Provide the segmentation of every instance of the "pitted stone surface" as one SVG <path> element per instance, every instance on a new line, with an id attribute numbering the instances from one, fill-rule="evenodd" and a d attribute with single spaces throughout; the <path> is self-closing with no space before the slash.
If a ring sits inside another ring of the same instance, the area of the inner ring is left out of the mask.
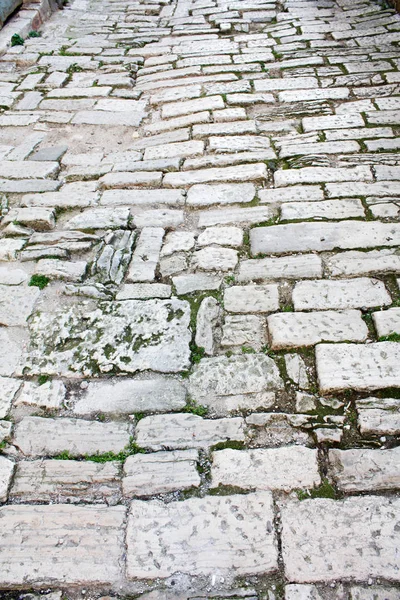
<path id="1" fill-rule="evenodd" d="M 133 300 L 120 303 L 103 303 L 93 310 L 81 306 L 64 312 L 47 315 L 41 314 L 35 316 L 31 322 L 31 348 L 27 361 L 27 366 L 31 373 L 38 372 L 39 364 L 50 374 L 69 375 L 80 373 L 87 375 L 96 374 L 97 370 L 104 373 L 113 369 L 113 365 L 118 367 L 120 371 L 130 373 L 151 368 L 163 372 L 175 372 L 188 367 L 189 350 L 188 345 L 190 337 L 188 329 L 189 320 L 188 303 L 175 299 L 169 300 L 152 300 L 145 303 Z M 46 353 L 45 366 L 41 363 Z"/>
<path id="2" fill-rule="evenodd" d="M 277 548 L 272 526 L 273 516 L 272 495 L 268 492 L 260 492 L 255 494 L 218 497 L 195 498 L 166 505 L 156 501 L 149 502 L 133 501 L 131 505 L 128 527 L 128 558 L 127 574 L 130 579 L 139 578 L 154 579 L 158 577 L 165 578 L 179 571 L 191 575 L 210 575 L 216 572 L 223 576 L 233 571 L 238 575 L 265 574 L 274 572 L 277 567 Z"/>

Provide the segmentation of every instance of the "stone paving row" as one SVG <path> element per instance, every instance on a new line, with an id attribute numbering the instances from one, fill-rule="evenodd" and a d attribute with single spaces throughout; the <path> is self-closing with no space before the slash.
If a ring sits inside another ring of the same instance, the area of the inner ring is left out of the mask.
<path id="1" fill-rule="evenodd" d="M 40 34 L 0 56 L 0 590 L 27 599 L 138 597 L 147 600 L 226 598 L 260 600 L 398 600 L 400 596 L 400 148 L 400 16 L 376 0 L 75 0 L 50 18 Z"/>

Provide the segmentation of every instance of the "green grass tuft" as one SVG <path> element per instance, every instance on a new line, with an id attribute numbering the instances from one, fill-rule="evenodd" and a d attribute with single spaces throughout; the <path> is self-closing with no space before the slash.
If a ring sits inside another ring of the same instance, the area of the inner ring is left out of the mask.
<path id="1" fill-rule="evenodd" d="M 50 280 L 49 278 L 43 275 L 33 275 L 30 280 L 28 285 L 30 286 L 34 286 L 39 287 L 40 290 L 44 289 L 48 284 Z"/>

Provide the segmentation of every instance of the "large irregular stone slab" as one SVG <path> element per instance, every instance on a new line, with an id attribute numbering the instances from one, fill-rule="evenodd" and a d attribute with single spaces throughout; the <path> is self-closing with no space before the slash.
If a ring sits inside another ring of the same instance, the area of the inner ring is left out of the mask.
<path id="1" fill-rule="evenodd" d="M 312 488 L 320 483 L 320 477 L 318 469 L 317 453 L 315 449 L 310 449 L 303 446 L 290 446 L 281 448 L 246 450 L 237 450 L 227 449 L 214 452 L 211 472 L 212 478 L 212 486 L 224 485 L 237 486 L 244 489 L 265 490 L 282 490 L 287 491 L 297 488 Z"/>
<path id="2" fill-rule="evenodd" d="M 224 356 L 203 359 L 194 368 L 189 380 L 188 392 L 193 399 L 200 404 L 208 406 L 211 411 L 217 414 L 225 414 L 240 408 L 254 409 L 261 408 L 267 408 L 271 406 L 275 397 L 275 391 L 282 389 L 283 383 L 277 366 L 271 358 L 263 354 L 246 354 L 228 357 Z"/>
<path id="3" fill-rule="evenodd" d="M 361 312 L 356 310 L 346 311 L 326 311 L 305 313 L 305 312 L 292 313 L 292 312 L 274 314 L 267 317 L 268 327 L 272 349 L 290 348 L 313 345 L 323 341 L 340 342 L 347 340 L 361 342 L 366 340 L 368 336 L 368 328 L 361 316 Z"/>
<path id="4" fill-rule="evenodd" d="M 304 310 L 315 309 L 319 310 L 330 309 L 343 309 L 382 306 L 391 304 L 392 300 L 383 282 L 376 279 L 364 278 L 346 279 L 338 281 L 327 280 L 317 281 L 303 281 L 296 284 L 292 296 L 295 310 Z"/>
<path id="5" fill-rule="evenodd" d="M 25 456 L 56 456 L 64 452 L 68 452 L 72 456 L 94 455 L 109 452 L 117 453 L 125 449 L 130 440 L 130 429 L 128 424 L 116 422 L 105 423 L 67 418 L 56 418 L 26 417 L 15 427 L 14 444 Z"/>
<path id="6" fill-rule="evenodd" d="M 294 223 L 264 227 L 257 227 L 251 230 L 250 235 L 251 251 L 254 256 L 260 253 L 271 254 L 277 254 L 291 252 L 302 252 L 332 250 L 337 249 L 368 248 L 376 246 L 398 246 L 400 242 L 400 224 L 390 223 L 351 221 L 343 221 L 339 223 L 314 223 L 310 222 L 302 223 Z"/>
<path id="7" fill-rule="evenodd" d="M 190 315 L 189 303 L 174 298 L 170 300 L 149 300 L 145 302 L 134 300 L 128 300 L 120 302 L 99 302 L 96 309 L 84 302 L 71 308 L 53 313 L 41 313 L 34 316 L 30 322 L 31 336 L 31 345 L 26 360 L 27 372 L 38 374 L 42 372 L 52 375 L 65 375 L 82 374 L 91 376 L 114 370 L 129 373 L 148 369 L 164 372 L 177 372 L 187 368 L 189 363 L 189 343 L 191 336 L 188 328 Z"/>
<path id="8" fill-rule="evenodd" d="M 193 575 L 210 575 L 218 573 L 218 576 L 268 574 L 277 570 L 277 546 L 274 532 L 272 495 L 269 491 L 246 495 L 219 496 L 192 499 L 166 504 L 156 501 L 147 502 L 139 501 L 132 501 L 128 523 L 127 546 L 127 575 L 129 579 L 144 578 L 148 579 L 165 578 L 177 572 Z"/>
<path id="9" fill-rule="evenodd" d="M 45 586 L 51 581 L 53 585 L 116 585 L 122 578 L 122 558 L 124 550 L 124 530 L 123 526 L 126 510 L 123 506 L 108 507 L 104 505 L 89 506 L 85 507 L 62 505 L 30 506 L 15 505 L 2 507 L 0 513 L 2 524 L 0 535 L 0 544 L 3 550 L 0 556 L 0 583 L 3 588 Z"/>
<path id="10" fill-rule="evenodd" d="M 208 447 L 227 441 L 245 441 L 244 421 L 241 417 L 220 419 L 204 419 L 199 416 L 192 414 L 179 413 L 167 415 L 154 415 L 140 420 L 136 428 L 136 442 L 140 447 L 155 450 L 194 448 L 201 447 Z"/>
<path id="11" fill-rule="evenodd" d="M 35 287 L 0 285 L 0 325 L 7 326 L 25 326 L 28 318 L 32 313 L 35 304 L 40 294 L 39 288 Z"/>
<path id="12" fill-rule="evenodd" d="M 170 452 L 159 452 L 148 454 L 139 454 L 128 457 L 124 465 L 123 492 L 125 496 L 148 496 L 196 487 L 200 486 L 200 477 L 196 467 L 199 453 L 195 450 L 178 450 Z"/>
<path id="13" fill-rule="evenodd" d="M 98 413 L 117 414 L 129 414 L 147 412 L 165 412 L 178 410 L 184 407 L 186 403 L 186 392 L 184 387 L 177 379 L 156 379 L 140 380 L 130 379 L 121 380 L 117 379 L 106 382 L 90 382 L 88 386 L 74 407 L 74 412 L 79 415 L 89 415 Z"/>
<path id="14" fill-rule="evenodd" d="M 333 449 L 329 451 L 329 455 L 330 473 L 339 489 L 345 492 L 353 492 L 372 491 L 396 489 L 400 488 L 400 447 L 382 450 L 378 449 L 353 449 L 345 450 Z"/>
<path id="15" fill-rule="evenodd" d="M 286 576 L 289 581 L 302 583 L 317 582 L 330 582 L 342 579 L 367 580 L 372 576 L 399 582 L 400 578 L 398 563 L 399 546 L 398 525 L 400 514 L 400 500 L 396 498 L 388 498 L 377 496 L 354 497 L 341 501 L 326 499 L 314 499 L 290 502 L 281 508 L 282 528 L 282 550 Z"/>
<path id="16" fill-rule="evenodd" d="M 100 502 L 114 503 L 120 498 L 120 467 L 118 462 L 107 462 L 103 464 L 87 461 L 59 460 L 37 460 L 35 461 L 22 461 L 18 463 L 10 495 L 13 500 L 26 503 L 31 502 L 65 503 Z"/>
<path id="17" fill-rule="evenodd" d="M 400 345 L 394 342 L 382 342 L 365 345 L 345 344 L 328 345 L 322 344 L 316 347 L 316 362 L 319 384 L 321 393 L 331 392 L 353 388 L 357 390 L 364 391 L 390 387 L 400 387 Z"/>

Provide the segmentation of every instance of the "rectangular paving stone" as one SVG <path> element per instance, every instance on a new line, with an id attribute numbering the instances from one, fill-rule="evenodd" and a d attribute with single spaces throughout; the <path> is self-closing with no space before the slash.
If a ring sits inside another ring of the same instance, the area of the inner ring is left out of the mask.
<path id="1" fill-rule="evenodd" d="M 282 529 L 282 547 L 285 575 L 291 582 L 328 582 L 350 579 L 362 581 L 377 577 L 399 582 L 400 576 L 397 558 L 399 550 L 399 543 L 397 529 L 400 513 L 400 499 L 375 496 L 348 498 L 342 501 L 326 499 L 312 499 L 299 502 L 293 501 L 281 507 Z"/>
<path id="2" fill-rule="evenodd" d="M 374 183 L 364 183 L 360 182 L 354 183 L 326 183 L 326 189 L 328 197 L 334 197 L 339 198 L 343 197 L 366 196 L 375 196 L 379 197 L 386 196 L 398 196 L 400 193 L 400 182 L 388 181 L 378 181 Z"/>
<path id="3" fill-rule="evenodd" d="M 356 221 L 343 221 L 339 223 L 328 222 L 324 223 L 294 223 L 255 228 L 250 231 L 251 252 L 254 256 L 260 253 L 271 254 L 277 254 L 291 252 L 302 252 L 332 250 L 338 248 L 342 249 L 363 248 L 370 248 L 376 246 L 397 246 L 400 242 L 400 225 L 396 223 L 362 222 Z"/>
<path id="4" fill-rule="evenodd" d="M 281 205 L 281 221 L 290 220 L 300 220 L 315 219 L 336 220 L 354 218 L 365 218 L 365 211 L 361 201 L 357 199 L 336 199 L 334 200 L 325 200 L 321 202 L 292 202 Z"/>
<path id="5" fill-rule="evenodd" d="M 167 119 L 172 117 L 185 116 L 189 114 L 207 110 L 224 109 L 224 102 L 221 96 L 210 96 L 202 98 L 180 102 L 173 102 L 166 104 L 162 107 L 162 118 Z"/>
<path id="6" fill-rule="evenodd" d="M 200 140 L 192 140 L 185 142 L 180 142 L 151 147 L 146 149 L 144 153 L 144 159 L 149 160 L 161 158 L 188 157 L 202 155 L 204 151 L 204 142 Z"/>
<path id="7" fill-rule="evenodd" d="M 0 508 L 2 523 L 0 535 L 0 557 L 1 585 L 5 588 L 20 588 L 26 586 L 42 586 L 51 581 L 55 585 L 116 585 L 123 576 L 121 564 L 124 550 L 124 530 L 123 526 L 126 510 L 123 506 L 108 507 L 103 504 L 83 507 L 62 505 L 33 506 L 13 505 Z"/>
<path id="8" fill-rule="evenodd" d="M 228 312 L 245 313 L 263 313 L 275 311 L 279 309 L 279 291 L 277 285 L 272 285 L 260 286 L 253 285 L 251 286 L 233 286 L 225 289 L 224 296 L 224 307 Z"/>
<path id="9" fill-rule="evenodd" d="M 324 196 L 323 191 L 321 186 L 313 185 L 299 185 L 297 186 L 292 186 L 287 188 L 267 189 L 263 189 L 259 190 L 258 195 L 262 203 L 271 203 L 284 202 L 289 203 L 306 202 L 308 203 L 316 201 L 324 201 Z"/>
<path id="10" fill-rule="evenodd" d="M 355 279 L 345 279 L 337 281 L 328 280 L 314 281 L 305 281 L 297 283 L 294 288 L 292 296 L 295 310 L 306 310 L 315 309 L 319 310 L 330 309 L 341 309 L 371 307 L 390 305 L 392 300 L 383 282 L 377 279 L 363 278 L 357 278 Z M 381 313 L 373 313 L 378 315 Z"/>
<path id="11" fill-rule="evenodd" d="M 21 161 L 14 160 L 10 161 L 0 161 L 0 178 L 24 180 L 29 179 L 36 179 L 53 178 L 58 174 L 59 168 L 58 162 L 46 161 L 37 162 L 33 161 Z"/>
<path id="12" fill-rule="evenodd" d="M 342 128 L 347 129 L 353 127 L 364 127 L 365 123 L 360 114 L 344 114 L 342 115 L 336 115 L 320 117 L 307 117 L 302 120 L 302 123 L 304 132 L 308 132 L 318 130 L 340 129 Z"/>
<path id="13" fill-rule="evenodd" d="M 119 189 L 115 189 L 111 190 L 105 190 L 102 195 L 100 202 L 100 205 L 109 206 L 116 206 L 120 205 L 124 206 L 151 205 L 163 204 L 162 205 L 180 206 L 184 203 L 184 199 L 180 190 L 151 189 L 131 189 L 127 190 Z"/>
<path id="14" fill-rule="evenodd" d="M 135 284 L 124 284 L 117 293 L 116 300 L 139 299 L 161 298 L 163 299 L 170 298 L 172 294 L 171 286 L 166 284 L 158 283 L 149 284 L 145 283 L 139 283 Z"/>
<path id="15" fill-rule="evenodd" d="M 93 455 L 97 453 L 112 452 L 119 453 L 129 444 L 130 437 L 128 424 L 116 422 L 110 423 L 104 423 L 67 418 L 24 417 L 15 428 L 14 443 L 25 456 L 55 456 L 67 450 L 71 456 Z"/>
<path id="16" fill-rule="evenodd" d="M 382 450 L 378 449 L 370 449 L 366 448 L 345 450 L 333 449 L 329 451 L 329 472 L 339 489 L 345 492 L 353 492 L 372 491 L 398 489 L 400 485 L 400 447 Z"/>
<path id="17" fill-rule="evenodd" d="M 318 278 L 322 277 L 322 262 L 319 256 L 312 254 L 298 255 L 246 260 L 242 261 L 239 266 L 238 282 L 264 281 L 280 279 Z"/>
<path id="18" fill-rule="evenodd" d="M 166 412 L 183 408 L 186 403 L 186 392 L 184 387 L 178 380 L 172 379 L 155 378 L 143 380 L 127 379 L 120 380 L 116 379 L 108 382 L 90 382 L 76 403 L 73 412 L 78 415 L 90 415 L 98 413 L 115 414 L 115 415 L 148 412 Z"/>
<path id="19" fill-rule="evenodd" d="M 352 389 L 363 391 L 392 387 L 400 387 L 400 371 L 398 367 L 400 359 L 400 345 L 394 342 L 380 342 L 364 345 L 347 344 L 329 345 L 321 344 L 316 347 L 316 362 L 319 384 L 321 393 L 333 392 L 341 390 Z"/>
<path id="20" fill-rule="evenodd" d="M 243 489 L 262 490 L 280 490 L 287 491 L 298 488 L 312 488 L 320 484 L 316 450 L 300 446 L 288 446 L 290 447 L 263 449 L 245 450 L 226 449 L 212 453 L 211 484 L 213 488 L 220 485 L 237 486 Z"/>
<path id="21" fill-rule="evenodd" d="M 207 447 L 230 440 L 235 441 L 244 441 L 245 437 L 244 430 L 244 421 L 241 417 L 213 420 L 205 419 L 193 414 L 178 413 L 166 415 L 155 415 L 141 419 L 136 427 L 135 436 L 138 446 L 152 450 L 179 449 Z"/>
<path id="22" fill-rule="evenodd" d="M 141 233 L 135 248 L 132 260 L 129 267 L 127 278 L 127 282 L 140 282 L 153 281 L 155 276 L 155 272 L 159 259 L 163 239 L 165 232 L 163 228 L 157 227 L 144 227 Z"/>
<path id="23" fill-rule="evenodd" d="M 381 250 L 374 250 L 366 252 L 354 251 L 344 252 L 331 256 L 326 259 L 326 266 L 329 273 L 333 276 L 367 275 L 375 273 L 384 273 L 389 272 L 400 273 L 400 257 L 395 250 L 389 249 L 383 249 Z"/>
<path id="24" fill-rule="evenodd" d="M 225 182 L 262 181 L 266 180 L 267 176 L 267 169 L 265 163 L 254 163 L 256 164 L 238 165 L 233 167 L 202 169 L 198 170 L 186 171 L 178 173 L 167 173 L 164 178 L 164 186 L 169 187 L 185 187 L 202 183 Z"/>
<path id="25" fill-rule="evenodd" d="M 256 92 L 272 91 L 298 89 L 318 88 L 318 79 L 315 77 L 297 77 L 295 78 L 278 78 L 262 79 L 254 81 L 254 88 Z"/>
<path id="26" fill-rule="evenodd" d="M 310 346 L 323 341 L 340 342 L 347 340 L 361 342 L 366 341 L 368 334 L 368 329 L 361 316 L 361 312 L 356 310 L 346 311 L 327 311 L 304 313 L 276 313 L 267 317 L 268 329 L 272 348 L 275 349 Z"/>
<path id="27" fill-rule="evenodd" d="M 148 496 L 182 490 L 186 490 L 200 485 L 200 477 L 197 470 L 198 452 L 194 450 L 179 450 L 170 452 L 159 452 L 148 454 L 138 454 L 127 458 L 124 465 L 123 490 L 124 495 L 129 497 L 136 496 Z"/>
<path id="28" fill-rule="evenodd" d="M 372 172 L 370 167 L 362 165 L 361 166 L 357 166 L 350 168 L 314 167 L 307 167 L 299 169 L 295 169 L 279 170 L 275 172 L 274 179 L 276 187 L 281 187 L 294 184 L 339 182 L 362 181 L 372 181 Z"/>
<path id="29" fill-rule="evenodd" d="M 206 227 L 215 225 L 238 224 L 254 224 L 263 222 L 274 216 L 276 212 L 273 208 L 260 206 L 254 206 L 256 207 L 240 208 L 233 208 L 217 210 L 211 210 L 200 212 L 198 225 L 201 227 Z M 188 201 L 189 203 L 190 194 L 191 188 L 188 193 Z"/>
<path id="30" fill-rule="evenodd" d="M 341 87 L 329 89 L 307 89 L 303 90 L 299 89 L 295 90 L 282 91 L 278 93 L 278 98 L 279 102 L 292 102 L 305 101 L 328 100 L 339 100 L 348 98 L 350 92 L 349 88 Z"/>
<path id="31" fill-rule="evenodd" d="M 127 546 L 127 579 L 144 578 L 148 579 L 165 578 L 177 572 L 193 575 L 210 575 L 217 572 L 225 576 L 233 572 L 238 575 L 269 574 L 277 570 L 277 546 L 274 532 L 272 495 L 268 492 L 259 492 L 253 494 L 194 498 L 183 501 L 166 504 L 156 501 L 132 501 L 128 523 Z"/>
<path id="32" fill-rule="evenodd" d="M 374 312 L 372 316 L 379 337 L 388 336 L 392 334 L 400 334 L 400 308 L 395 307 L 385 311 Z"/>
<path id="33" fill-rule="evenodd" d="M 17 464 L 17 468 L 10 495 L 13 500 L 25 503 L 32 502 L 65 503 L 77 503 L 84 502 L 88 503 L 105 502 L 111 503 L 120 498 L 120 466 L 118 462 L 108 462 L 101 464 L 89 461 L 57 460 L 41 460 L 39 461 L 21 461 Z"/>
<path id="34" fill-rule="evenodd" d="M 0 502 L 7 502 L 8 492 L 15 467 L 15 463 L 4 456 L 0 455 Z"/>

